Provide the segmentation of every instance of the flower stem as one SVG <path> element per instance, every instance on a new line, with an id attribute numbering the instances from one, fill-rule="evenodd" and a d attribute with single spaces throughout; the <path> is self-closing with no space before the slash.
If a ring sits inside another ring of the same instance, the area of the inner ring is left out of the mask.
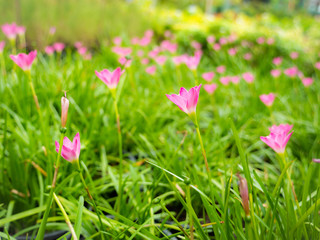
<path id="1" fill-rule="evenodd" d="M 197 70 L 194 70 L 192 71 L 195 79 L 195 84 L 198 85 L 199 84 L 199 80 L 197 72 Z"/>
<path id="2" fill-rule="evenodd" d="M 6 73 L 5 60 L 4 56 L 1 52 L 0 54 L 1 68 L 3 76 L 5 76 L 6 76 Z M 6 83 L 6 78 L 4 77 L 5 79 L 5 85 Z"/>
<path id="3" fill-rule="evenodd" d="M 192 207 L 192 203 L 190 191 L 190 183 L 187 187 L 186 192 L 186 197 L 188 209 L 190 229 L 190 239 L 192 240 L 194 239 L 193 230 L 193 224 Z"/>
<path id="4" fill-rule="evenodd" d="M 47 199 L 46 209 L 42 219 L 41 223 L 36 240 L 42 240 L 44 237 L 44 235 L 46 227 L 47 219 L 48 219 L 52 203 L 53 203 L 53 195 L 55 190 L 57 179 L 59 169 L 60 165 L 61 154 L 63 143 L 63 141 L 65 134 L 64 132 L 61 132 L 59 149 L 59 153 L 58 153 L 56 162 L 54 167 L 55 169 L 54 176 L 52 182 L 48 200 Z"/>
<path id="5" fill-rule="evenodd" d="M 64 217 L 65 221 L 69 228 L 72 236 L 73 238 L 73 240 L 77 240 L 78 239 L 75 232 L 70 220 L 64 208 L 59 199 L 56 195 L 57 194 L 53 193 L 54 198 L 62 213 Z"/>

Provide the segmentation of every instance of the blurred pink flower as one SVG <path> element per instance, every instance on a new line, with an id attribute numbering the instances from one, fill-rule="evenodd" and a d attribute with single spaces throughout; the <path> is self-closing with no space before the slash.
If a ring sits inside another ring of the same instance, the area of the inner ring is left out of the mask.
<path id="1" fill-rule="evenodd" d="M 219 51 L 221 49 L 221 45 L 217 43 L 216 42 L 213 46 L 213 48 L 215 51 Z"/>
<path id="2" fill-rule="evenodd" d="M 148 56 L 153 59 L 160 53 L 161 49 L 158 47 L 156 47 L 148 53 Z"/>
<path id="3" fill-rule="evenodd" d="M 167 38 L 171 38 L 173 35 L 170 30 L 166 30 L 164 33 L 164 36 Z"/>
<path id="4" fill-rule="evenodd" d="M 110 89 L 115 89 L 117 86 L 119 82 L 121 75 L 125 72 L 120 70 L 122 69 L 119 67 L 112 72 L 107 69 L 102 70 L 101 72 L 95 71 L 95 73 L 99 79 L 100 78 Z"/>
<path id="5" fill-rule="evenodd" d="M 157 56 L 153 59 L 157 62 L 156 63 L 162 66 L 164 65 L 167 59 L 167 57 L 163 55 L 158 55 L 160 56 Z"/>
<path id="6" fill-rule="evenodd" d="M 145 72 L 151 75 L 154 75 L 156 71 L 156 66 L 154 65 L 147 67 L 145 71 L 147 71 Z"/>
<path id="7" fill-rule="evenodd" d="M 225 72 L 226 68 L 224 65 L 220 65 L 222 66 L 218 66 L 216 69 L 217 72 L 221 74 Z"/>
<path id="8" fill-rule="evenodd" d="M 272 106 L 273 102 L 274 102 L 275 98 L 276 97 L 274 93 L 270 93 L 268 94 L 263 94 L 259 96 L 260 100 L 268 107 Z"/>
<path id="9" fill-rule="evenodd" d="M 235 48 L 231 48 L 228 50 L 228 54 L 231 56 L 233 56 L 237 53 L 237 49 Z"/>
<path id="10" fill-rule="evenodd" d="M 248 83 L 252 83 L 254 80 L 254 75 L 252 73 L 248 72 L 244 73 L 243 72 L 242 76 L 244 80 Z"/>
<path id="11" fill-rule="evenodd" d="M 277 153 L 281 154 L 285 152 L 285 148 L 293 132 L 289 133 L 290 130 L 291 130 L 292 126 L 291 127 L 289 131 L 287 125 L 284 125 L 282 124 L 278 126 L 273 126 L 273 128 L 276 128 L 276 131 L 271 131 L 269 135 L 270 136 L 265 137 L 261 136 L 260 139 L 264 142 L 270 147 Z"/>
<path id="12" fill-rule="evenodd" d="M 132 62 L 132 59 L 130 59 L 126 57 L 120 57 L 118 60 L 119 63 L 125 67 L 130 67 Z"/>
<path id="13" fill-rule="evenodd" d="M 0 41 L 0 54 L 2 54 L 5 46 L 5 41 Z"/>
<path id="14" fill-rule="evenodd" d="M 316 62 L 315 65 L 315 66 L 319 71 L 320 69 L 320 62 Z"/>
<path id="15" fill-rule="evenodd" d="M 200 62 L 202 54 L 200 51 L 196 51 L 194 56 L 189 56 L 185 57 L 185 63 L 190 70 L 196 70 Z"/>
<path id="16" fill-rule="evenodd" d="M 87 51 L 87 48 L 82 46 L 83 47 L 78 48 L 78 53 L 81 55 L 85 55 Z"/>
<path id="17" fill-rule="evenodd" d="M 220 82 L 224 85 L 228 85 L 230 81 L 231 80 L 229 76 L 222 76 L 224 77 L 220 77 Z"/>
<path id="18" fill-rule="evenodd" d="M 131 40 L 131 44 L 136 45 L 138 45 L 140 43 L 140 39 L 137 37 L 133 37 Z"/>
<path id="19" fill-rule="evenodd" d="M 211 35 L 207 37 L 207 41 L 209 44 L 213 44 L 215 41 L 215 37 L 212 35 Z"/>
<path id="20" fill-rule="evenodd" d="M 65 44 L 60 42 L 57 42 L 53 44 L 53 46 L 56 52 L 61 53 L 65 47 Z"/>
<path id="21" fill-rule="evenodd" d="M 213 83 L 211 84 L 205 84 L 204 87 L 205 91 L 209 93 L 210 95 L 214 93 L 214 92 L 217 88 L 218 87 L 217 84 Z"/>
<path id="22" fill-rule="evenodd" d="M 220 38 L 219 41 L 220 45 L 224 45 L 228 43 L 228 39 L 224 37 Z"/>
<path id="23" fill-rule="evenodd" d="M 320 159 L 312 159 L 312 161 L 316 163 L 320 163 Z"/>
<path id="24" fill-rule="evenodd" d="M 144 56 L 144 51 L 140 49 L 140 50 L 137 51 L 137 56 L 140 57 Z"/>
<path id="25" fill-rule="evenodd" d="M 298 71 L 297 67 L 290 67 L 292 68 L 285 69 L 284 72 L 287 76 L 291 77 L 291 78 L 296 76 L 298 74 L 299 70 Z"/>
<path id="26" fill-rule="evenodd" d="M 279 69 L 272 69 L 270 73 L 271 73 L 271 75 L 275 78 L 279 77 L 281 74 L 281 70 Z"/>
<path id="27" fill-rule="evenodd" d="M 275 41 L 274 38 L 268 38 L 267 40 L 267 44 L 270 45 L 274 44 Z"/>
<path id="28" fill-rule="evenodd" d="M 206 72 L 208 73 L 203 73 L 202 76 L 203 79 L 209 82 L 212 80 L 215 74 L 214 72 Z"/>
<path id="29" fill-rule="evenodd" d="M 73 139 L 72 143 L 66 136 L 63 140 L 63 145 L 61 151 L 61 156 L 66 160 L 72 163 L 72 162 L 77 161 L 79 160 L 80 150 L 81 149 L 80 136 L 78 132 Z M 55 141 L 55 145 L 57 153 L 59 153 L 59 147 L 60 149 L 59 142 L 57 141 Z"/>
<path id="30" fill-rule="evenodd" d="M 151 38 L 147 36 L 146 36 L 142 38 L 141 38 L 139 42 L 139 45 L 142 46 L 146 46 L 150 44 L 151 40 Z"/>
<path id="31" fill-rule="evenodd" d="M 86 60 L 91 60 L 92 58 L 92 54 L 89 52 L 87 52 L 87 53 L 83 55 L 83 59 Z"/>
<path id="32" fill-rule="evenodd" d="M 78 41 L 74 43 L 75 48 L 79 49 L 80 48 L 83 46 L 82 42 Z"/>
<path id="33" fill-rule="evenodd" d="M 32 50 L 29 54 L 21 53 L 17 54 L 19 55 L 10 55 L 10 58 L 24 71 L 29 71 L 31 68 L 32 64 L 35 59 L 37 55 L 37 51 L 35 50 L 33 52 Z"/>
<path id="34" fill-rule="evenodd" d="M 17 34 L 20 35 L 20 36 L 25 34 L 26 30 L 27 29 L 23 26 L 17 26 L 16 29 Z"/>
<path id="35" fill-rule="evenodd" d="M 131 54 L 132 53 L 132 49 L 129 47 L 125 47 L 115 46 L 113 47 L 112 48 L 112 52 L 113 52 L 120 56 L 126 56 Z"/>
<path id="36" fill-rule="evenodd" d="M 9 40 L 14 40 L 16 38 L 17 34 L 17 27 L 16 23 L 8 24 L 10 23 L 6 23 L 2 25 L 1 28 L 3 32 Z"/>
<path id="37" fill-rule="evenodd" d="M 187 55 L 183 54 L 185 55 L 183 55 L 172 57 L 172 60 L 176 66 L 181 65 L 183 62 L 184 64 L 187 57 Z"/>
<path id="38" fill-rule="evenodd" d="M 290 132 L 293 127 L 293 125 L 287 124 L 279 124 L 281 125 L 276 126 L 278 125 L 273 125 L 273 126 L 269 128 L 269 131 L 273 133 L 278 134 L 285 132 L 287 135 Z"/>
<path id="39" fill-rule="evenodd" d="M 194 49 L 199 50 L 203 47 L 202 46 L 199 42 L 195 41 L 193 41 L 192 40 L 191 45 Z"/>
<path id="40" fill-rule="evenodd" d="M 262 44 L 265 42 L 265 38 L 264 37 L 260 37 L 256 40 L 257 42 L 257 43 L 261 45 Z"/>
<path id="41" fill-rule="evenodd" d="M 239 83 L 241 78 L 238 76 L 231 76 L 230 79 L 231 82 L 235 84 L 238 84 Z"/>
<path id="42" fill-rule="evenodd" d="M 118 46 L 121 45 L 122 41 L 122 38 L 118 36 L 118 37 L 113 38 L 113 43 Z"/>
<path id="43" fill-rule="evenodd" d="M 150 60 L 148 58 L 144 58 L 142 59 L 141 60 L 141 64 L 145 65 L 149 64 Z"/>
<path id="44" fill-rule="evenodd" d="M 56 28 L 54 27 L 50 27 L 49 31 L 49 35 L 54 35 L 56 31 Z"/>
<path id="45" fill-rule="evenodd" d="M 244 40 L 241 42 L 241 46 L 244 47 L 249 47 L 250 45 L 250 43 L 248 41 Z"/>
<path id="46" fill-rule="evenodd" d="M 160 46 L 162 50 L 167 51 L 169 51 L 171 53 L 175 53 L 177 49 L 178 45 L 167 40 L 163 40 L 165 41 L 162 41 Z"/>
<path id="47" fill-rule="evenodd" d="M 252 54 L 251 53 L 248 53 L 244 54 L 243 58 L 246 60 L 251 60 L 252 58 Z"/>
<path id="48" fill-rule="evenodd" d="M 189 115 L 196 112 L 196 108 L 198 101 L 201 84 L 198 86 L 196 86 L 192 88 L 188 91 L 184 88 L 182 87 L 180 90 L 179 95 L 174 94 L 168 95 L 170 94 L 166 94 L 167 98 L 175 104 L 183 111 L 187 114 Z"/>
<path id="49" fill-rule="evenodd" d="M 50 46 L 46 46 L 45 49 L 46 54 L 50 55 L 54 55 L 53 54 L 55 50 L 54 47 Z"/>
<path id="50" fill-rule="evenodd" d="M 152 38 L 154 34 L 153 30 L 149 29 L 145 31 L 144 36 L 150 38 Z"/>
<path id="51" fill-rule="evenodd" d="M 228 38 L 228 42 L 231 43 L 235 42 L 237 39 L 237 35 L 234 33 L 232 33 Z"/>
<path id="52" fill-rule="evenodd" d="M 299 55 L 299 53 L 297 52 L 291 52 L 290 55 L 291 59 L 297 59 Z"/>
<path id="53" fill-rule="evenodd" d="M 281 64 L 282 62 L 282 57 L 277 57 L 273 59 L 273 64 L 277 65 L 277 66 Z"/>
<path id="54" fill-rule="evenodd" d="M 302 78 L 302 82 L 305 87 L 310 87 L 308 86 L 312 85 L 313 81 L 313 79 L 309 77 L 307 78 Z"/>

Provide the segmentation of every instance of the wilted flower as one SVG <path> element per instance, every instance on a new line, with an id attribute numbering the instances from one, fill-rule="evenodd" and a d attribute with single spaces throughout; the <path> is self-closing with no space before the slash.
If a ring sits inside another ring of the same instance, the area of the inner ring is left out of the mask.
<path id="1" fill-rule="evenodd" d="M 249 198 L 248 187 L 247 180 L 244 178 L 239 175 L 241 174 L 237 174 L 237 176 L 239 179 L 239 191 L 242 202 L 242 203 L 246 216 L 248 216 L 250 215 L 249 202 Z"/>

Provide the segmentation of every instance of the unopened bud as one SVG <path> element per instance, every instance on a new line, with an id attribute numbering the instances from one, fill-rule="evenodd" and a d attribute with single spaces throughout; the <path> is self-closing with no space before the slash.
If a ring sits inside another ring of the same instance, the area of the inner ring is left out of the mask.
<path id="1" fill-rule="evenodd" d="M 66 93 L 61 99 L 61 124 L 62 128 L 65 128 L 67 120 L 68 111 L 69 105 L 69 101 L 66 97 Z"/>
<path id="2" fill-rule="evenodd" d="M 247 180 L 239 175 L 238 173 L 237 176 L 239 179 L 239 188 L 240 194 L 242 201 L 243 206 L 246 216 L 248 216 L 250 215 L 249 202 L 249 198 L 248 189 Z"/>

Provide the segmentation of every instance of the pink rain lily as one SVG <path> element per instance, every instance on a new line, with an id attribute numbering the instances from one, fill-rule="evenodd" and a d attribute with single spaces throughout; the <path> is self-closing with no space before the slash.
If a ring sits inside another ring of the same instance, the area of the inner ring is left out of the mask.
<path id="1" fill-rule="evenodd" d="M 80 153 L 81 144 L 80 141 L 80 136 L 78 132 L 73 139 L 72 143 L 66 136 L 63 140 L 63 145 L 61 151 L 61 156 L 66 160 L 72 163 L 76 161 L 78 161 Z M 55 144 L 57 153 L 59 153 L 59 149 L 60 147 L 59 142 L 55 141 Z"/>
<path id="2" fill-rule="evenodd" d="M 50 55 L 54 55 L 53 54 L 55 50 L 53 46 L 48 46 L 44 48 L 46 49 L 45 50 L 46 54 Z"/>
<path id="3" fill-rule="evenodd" d="M 290 55 L 291 59 L 297 59 L 299 55 L 299 53 L 297 52 L 291 52 Z"/>
<path id="4" fill-rule="evenodd" d="M 316 62 L 315 65 L 315 66 L 319 71 L 320 69 L 320 62 Z"/>
<path id="5" fill-rule="evenodd" d="M 254 75 L 252 73 L 248 72 L 244 73 L 243 72 L 242 76 L 244 80 L 248 83 L 252 83 L 254 80 Z"/>
<path id="6" fill-rule="evenodd" d="M 295 77 L 299 72 L 300 71 L 296 68 L 298 67 L 290 67 L 292 68 L 285 69 L 284 72 L 287 76 L 291 77 Z"/>
<path id="7" fill-rule="evenodd" d="M 247 53 L 245 54 L 244 54 L 243 58 L 248 61 L 252 59 L 252 54 L 251 53 Z"/>
<path id="8" fill-rule="evenodd" d="M 126 57 L 120 57 L 118 60 L 119 63 L 125 67 L 130 67 L 132 62 L 132 59 L 130 59 Z"/>
<path id="9" fill-rule="evenodd" d="M 56 28 L 54 27 L 50 27 L 49 31 L 49 35 L 54 35 L 56 31 Z"/>
<path id="10" fill-rule="evenodd" d="M 273 93 L 269 93 L 271 94 L 263 94 L 259 96 L 260 100 L 268 107 L 272 106 L 273 103 L 275 99 L 276 95 Z"/>
<path id="11" fill-rule="evenodd" d="M 95 71 L 95 73 L 99 79 L 100 78 L 109 88 L 110 89 L 115 89 L 117 86 L 119 82 L 121 75 L 125 72 L 120 70 L 122 69 L 119 67 L 112 72 L 107 69 L 102 70 L 101 72 Z"/>
<path id="12" fill-rule="evenodd" d="M 0 54 L 2 54 L 5 46 L 5 41 L 0 41 Z"/>
<path id="13" fill-rule="evenodd" d="M 231 48 L 228 50 L 228 54 L 231 56 L 232 56 L 236 55 L 237 51 L 237 49 L 235 48 Z"/>
<path id="14" fill-rule="evenodd" d="M 80 48 L 83 46 L 82 42 L 78 41 L 74 43 L 75 48 L 79 49 Z"/>
<path id="15" fill-rule="evenodd" d="M 219 43 L 215 43 L 213 46 L 213 48 L 215 51 L 219 51 L 221 49 L 221 45 Z"/>
<path id="16" fill-rule="evenodd" d="M 162 65 L 160 66 L 164 65 L 167 59 L 167 57 L 163 55 L 160 55 L 154 58 L 154 60 L 155 60 L 157 64 Z"/>
<path id="17" fill-rule="evenodd" d="M 112 47 L 112 51 L 118 55 L 121 56 L 126 56 L 131 54 L 132 53 L 132 49 L 128 47 L 124 48 L 126 47 L 114 46 L 116 47 Z"/>
<path id="18" fill-rule="evenodd" d="M 257 42 L 257 43 L 261 45 L 262 44 L 265 42 L 265 38 L 264 37 L 260 37 L 256 40 Z"/>
<path id="19" fill-rule="evenodd" d="M 140 40 L 138 37 L 133 37 L 131 40 L 131 44 L 136 45 L 138 45 Z"/>
<path id="20" fill-rule="evenodd" d="M 305 87 L 310 87 L 308 86 L 312 85 L 313 81 L 313 79 L 309 77 L 307 78 L 302 78 L 302 80 L 301 80 L 303 84 Z"/>
<path id="21" fill-rule="evenodd" d="M 269 131 L 272 133 L 279 134 L 285 132 L 287 135 L 290 132 L 293 127 L 293 125 L 287 124 L 279 124 L 281 125 L 276 126 L 278 125 L 273 125 L 273 126 L 269 128 Z"/>
<path id="22" fill-rule="evenodd" d="M 228 85 L 230 81 L 231 80 L 229 76 L 223 76 L 225 77 L 220 77 L 220 82 L 224 85 Z"/>
<path id="23" fill-rule="evenodd" d="M 177 66 L 181 65 L 183 62 L 184 64 L 187 57 L 186 55 L 182 55 L 173 57 L 172 58 L 173 63 Z"/>
<path id="24" fill-rule="evenodd" d="M 271 73 L 271 75 L 275 78 L 279 77 L 281 74 L 281 70 L 277 69 L 272 69 L 270 73 Z"/>
<path id="25" fill-rule="evenodd" d="M 171 53 L 175 53 L 177 50 L 178 45 L 174 43 L 172 43 L 168 40 L 163 40 L 165 41 L 162 41 L 160 46 L 163 51 L 169 51 Z"/>
<path id="26" fill-rule="evenodd" d="M 196 112 L 196 108 L 198 101 L 201 84 L 198 86 L 196 86 L 192 88 L 188 91 L 184 88 L 182 87 L 180 90 L 179 95 L 174 94 L 168 95 L 170 94 L 166 94 L 167 98 L 174 103 L 183 111 L 188 115 L 193 114 Z"/>
<path id="27" fill-rule="evenodd" d="M 209 82 L 212 81 L 213 78 L 215 74 L 214 72 L 206 72 L 208 73 L 203 73 L 202 76 L 203 79 Z"/>
<path id="28" fill-rule="evenodd" d="M 274 44 L 275 41 L 274 38 L 268 38 L 267 40 L 267 44 L 270 45 Z"/>
<path id="29" fill-rule="evenodd" d="M 35 50 L 33 52 L 32 50 L 29 54 L 21 53 L 17 54 L 19 55 L 10 55 L 10 58 L 24 71 L 29 71 L 31 68 L 32 64 L 35 59 L 37 55 L 37 51 Z"/>
<path id="30" fill-rule="evenodd" d="M 320 159 L 312 159 L 312 161 L 316 163 L 320 163 Z"/>
<path id="31" fill-rule="evenodd" d="M 277 66 L 281 64 L 282 62 L 282 57 L 277 57 L 273 59 L 273 64 L 277 65 Z"/>
<path id="32" fill-rule="evenodd" d="M 196 70 L 200 62 L 200 61 L 202 54 L 200 51 L 196 51 L 194 56 L 189 56 L 185 57 L 185 63 L 191 71 L 192 70 Z"/>
<path id="33" fill-rule="evenodd" d="M 146 46 L 150 44 L 151 42 L 151 37 L 147 36 L 146 36 L 142 38 L 141 38 L 139 42 L 139 45 L 142 46 Z"/>
<path id="34" fill-rule="evenodd" d="M 65 47 L 65 44 L 60 42 L 57 42 L 53 44 L 53 46 L 56 52 L 61 53 Z"/>
<path id="35" fill-rule="evenodd" d="M 211 35 L 207 37 L 207 41 L 209 44 L 213 44 L 215 41 L 215 37 L 212 35 Z"/>
<path id="36" fill-rule="evenodd" d="M 150 75 L 154 75 L 156 71 L 156 66 L 154 65 L 147 67 L 145 71 L 147 72 L 145 73 L 148 73 Z"/>
<path id="37" fill-rule="evenodd" d="M 230 79 L 231 82 L 235 84 L 238 84 L 239 83 L 241 78 L 238 76 L 231 76 Z"/>
<path id="38" fill-rule="evenodd" d="M 78 53 L 83 56 L 84 55 L 86 54 L 87 50 L 87 48 L 83 46 L 82 46 L 78 48 Z"/>
<path id="39" fill-rule="evenodd" d="M 275 126 L 271 127 L 277 129 L 275 130 L 270 132 L 269 136 L 265 137 L 261 136 L 260 139 L 264 142 L 275 151 L 275 152 L 279 154 L 283 154 L 285 152 L 285 148 L 293 132 L 288 133 L 291 130 L 292 126 L 291 127 L 289 131 L 287 125 L 281 124 L 283 125 Z"/>
<path id="40" fill-rule="evenodd" d="M 214 93 L 214 92 L 217 88 L 218 87 L 217 84 L 213 83 L 214 84 L 205 84 L 204 87 L 205 91 L 209 93 L 210 95 Z"/>
<path id="41" fill-rule="evenodd" d="M 16 38 L 17 34 L 17 25 L 14 23 L 10 24 L 6 23 L 2 25 L 1 28 L 3 32 L 9 40 L 14 40 Z"/>
<path id="42" fill-rule="evenodd" d="M 148 56 L 153 59 L 160 53 L 161 49 L 158 47 L 156 47 L 148 53 Z"/>
<path id="43" fill-rule="evenodd" d="M 216 69 L 217 72 L 221 74 L 225 72 L 226 68 L 225 66 L 221 65 L 222 66 L 218 66 Z"/>
<path id="44" fill-rule="evenodd" d="M 23 26 L 17 26 L 16 29 L 17 34 L 21 36 L 25 34 L 26 30 L 27 29 Z"/>

